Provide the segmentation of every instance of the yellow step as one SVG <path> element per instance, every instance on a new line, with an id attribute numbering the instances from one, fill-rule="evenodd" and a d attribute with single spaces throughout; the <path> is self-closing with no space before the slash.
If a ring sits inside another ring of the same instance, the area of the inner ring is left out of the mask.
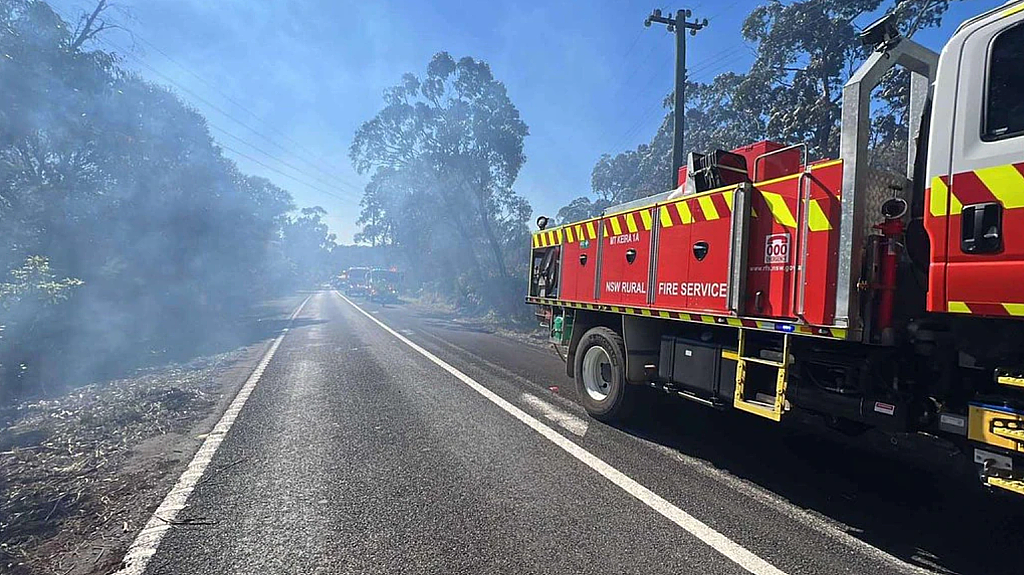
<path id="1" fill-rule="evenodd" d="M 780 422 L 782 415 L 782 410 L 776 410 L 774 405 L 754 400 L 748 400 L 734 399 L 734 408 L 769 419 L 773 421 Z"/>
<path id="2" fill-rule="evenodd" d="M 770 366 L 778 368 L 786 367 L 786 365 L 780 362 L 760 358 L 750 357 L 740 357 L 739 359 L 743 361 L 748 362 Z"/>
<path id="3" fill-rule="evenodd" d="M 995 420 L 992 424 L 990 431 L 992 434 L 1019 442 L 1024 443 L 1024 428 L 1021 428 L 1019 423 L 1015 421 Z"/>
<path id="4" fill-rule="evenodd" d="M 1024 378 L 1020 377 L 1016 377 L 1007 375 L 999 375 L 996 379 L 997 383 L 1004 385 L 1016 387 L 1024 388 Z"/>
<path id="5" fill-rule="evenodd" d="M 1024 496 L 1024 480 L 1020 479 L 1011 479 L 991 476 L 986 478 L 986 483 L 987 485 L 1019 494 Z"/>

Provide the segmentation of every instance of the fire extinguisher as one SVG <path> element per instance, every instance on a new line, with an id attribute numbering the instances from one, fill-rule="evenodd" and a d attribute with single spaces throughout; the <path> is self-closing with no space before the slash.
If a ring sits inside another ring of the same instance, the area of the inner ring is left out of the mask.
<path id="1" fill-rule="evenodd" d="M 883 203 L 881 209 L 884 221 L 872 227 L 881 232 L 882 239 L 879 243 L 879 277 L 876 287 L 877 292 L 876 329 L 881 343 L 890 344 L 894 341 L 893 326 L 893 312 L 897 282 L 897 275 L 899 259 L 899 251 L 905 228 L 903 218 L 908 208 L 907 201 L 895 196 Z"/>

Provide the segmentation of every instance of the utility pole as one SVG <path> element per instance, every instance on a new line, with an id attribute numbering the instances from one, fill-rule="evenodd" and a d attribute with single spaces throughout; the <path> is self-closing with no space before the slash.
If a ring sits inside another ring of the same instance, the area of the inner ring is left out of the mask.
<path id="1" fill-rule="evenodd" d="M 668 32 L 674 32 L 676 37 L 676 52 L 674 114 L 674 129 L 672 163 L 670 178 L 670 190 L 678 186 L 678 170 L 683 165 L 685 149 L 684 145 L 685 123 L 686 49 L 686 31 L 693 35 L 708 25 L 707 18 L 700 21 L 687 21 L 691 16 L 691 11 L 687 9 L 681 9 L 676 12 L 675 18 L 663 17 L 660 9 L 654 9 L 644 22 L 645 27 L 650 27 L 652 23 L 666 24 Z"/>

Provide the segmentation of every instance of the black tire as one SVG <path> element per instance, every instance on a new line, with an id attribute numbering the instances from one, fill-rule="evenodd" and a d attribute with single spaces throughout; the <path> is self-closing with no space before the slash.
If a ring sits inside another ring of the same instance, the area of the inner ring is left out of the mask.
<path id="1" fill-rule="evenodd" d="M 622 337 L 611 329 L 602 326 L 590 329 L 582 337 L 576 350 L 574 370 L 576 389 L 579 400 L 589 415 L 601 421 L 610 422 L 627 420 L 632 413 L 637 392 L 626 382 L 625 369 L 625 347 Z M 600 399 L 591 395 L 584 379 L 584 363 L 588 350 L 599 346 L 607 355 L 609 369 L 606 378 L 602 372 L 602 382 L 607 384 L 606 396 Z"/>

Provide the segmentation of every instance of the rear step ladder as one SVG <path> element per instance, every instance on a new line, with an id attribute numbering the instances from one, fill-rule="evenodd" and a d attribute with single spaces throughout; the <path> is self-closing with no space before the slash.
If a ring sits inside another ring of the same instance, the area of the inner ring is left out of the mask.
<path id="1" fill-rule="evenodd" d="M 1024 480 L 1016 478 L 1006 478 L 994 476 L 989 476 L 984 479 L 987 486 L 1012 492 L 1020 495 L 1024 495 Z"/>
<path id="2" fill-rule="evenodd" d="M 739 329 L 734 407 L 741 410 L 778 422 L 787 408 L 787 404 L 785 395 L 787 382 L 789 364 L 791 335 L 787 333 L 782 334 L 782 361 L 774 361 L 746 355 L 746 329 Z M 748 363 L 770 366 L 776 368 L 776 380 L 774 400 L 770 401 L 748 398 L 745 389 Z"/>

